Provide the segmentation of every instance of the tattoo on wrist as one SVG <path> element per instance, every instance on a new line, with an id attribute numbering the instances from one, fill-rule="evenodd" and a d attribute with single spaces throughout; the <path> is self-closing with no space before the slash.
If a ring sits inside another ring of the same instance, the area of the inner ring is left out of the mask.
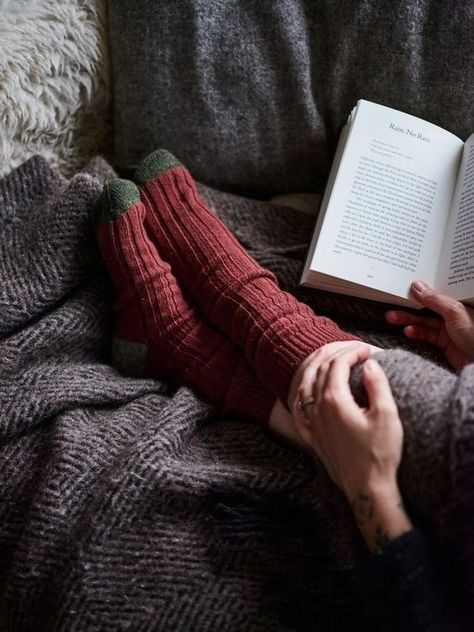
<path id="1" fill-rule="evenodd" d="M 404 504 L 403 499 L 399 499 L 401 500 L 397 503 L 398 508 L 408 517 L 408 513 Z"/>
<path id="2" fill-rule="evenodd" d="M 351 504 L 354 516 L 358 526 L 361 530 L 368 545 L 374 552 L 380 554 L 393 538 L 390 533 L 390 529 L 386 527 L 384 519 L 380 523 L 379 512 L 381 508 L 377 506 L 377 498 L 367 493 L 359 492 L 353 499 Z M 389 499 L 389 505 L 403 513 L 404 518 L 409 520 L 408 515 L 404 506 L 403 501 L 400 497 L 398 500 Z M 384 505 L 385 509 L 388 505 Z"/>
<path id="3" fill-rule="evenodd" d="M 375 529 L 374 536 L 375 552 L 380 554 L 386 546 L 390 543 L 391 539 L 387 531 L 383 529 L 380 525 L 377 525 Z"/>
<path id="4" fill-rule="evenodd" d="M 352 507 L 355 518 L 359 526 L 363 527 L 369 523 L 373 517 L 375 509 L 375 505 L 374 501 L 371 496 L 367 494 L 359 493 L 352 503 Z"/>

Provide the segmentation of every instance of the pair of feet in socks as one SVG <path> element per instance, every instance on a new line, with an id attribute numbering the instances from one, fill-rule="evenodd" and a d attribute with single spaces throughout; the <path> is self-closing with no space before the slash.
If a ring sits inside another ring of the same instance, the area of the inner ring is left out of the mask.
<path id="1" fill-rule="evenodd" d="M 118 179 L 110 181 L 105 186 L 95 212 L 96 235 L 101 253 L 115 288 L 116 325 L 113 346 L 113 358 L 117 366 L 126 372 L 168 379 L 188 385 L 228 414 L 241 416 L 266 424 L 278 406 L 284 411 L 295 370 L 310 353 L 325 343 L 353 339 L 328 319 L 316 316 L 309 307 L 279 289 L 274 275 L 254 261 L 216 216 L 208 209 L 200 198 L 190 174 L 168 151 L 158 150 L 147 157 L 136 170 L 134 182 Z"/>

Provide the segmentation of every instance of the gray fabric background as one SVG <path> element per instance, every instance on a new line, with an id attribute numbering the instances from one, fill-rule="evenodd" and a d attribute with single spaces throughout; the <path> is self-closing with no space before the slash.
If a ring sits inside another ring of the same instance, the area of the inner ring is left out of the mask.
<path id="1" fill-rule="evenodd" d="M 321 190 L 340 129 L 359 97 L 374 101 L 423 117 L 465 138 L 474 130 L 474 84 L 473 3 L 459 0 L 362 0 L 354 2 L 334 0 L 179 0 L 137 0 L 109 0 L 110 41 L 114 84 L 116 162 L 121 166 L 131 166 L 159 145 L 174 152 L 198 180 L 221 189 L 260 196 L 285 192 Z"/>

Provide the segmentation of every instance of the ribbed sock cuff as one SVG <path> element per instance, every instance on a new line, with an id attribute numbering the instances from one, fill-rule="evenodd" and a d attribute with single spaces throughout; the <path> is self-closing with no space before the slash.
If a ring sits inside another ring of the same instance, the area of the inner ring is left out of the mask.
<path id="1" fill-rule="evenodd" d="M 269 421 L 271 412 L 276 401 L 276 397 L 274 393 L 264 387 L 258 379 L 256 375 L 251 373 L 248 369 L 237 370 L 222 407 L 223 412 L 236 413 L 245 417 L 254 419 L 263 425 L 267 425 Z M 253 374 L 256 379 L 249 379 Z"/>
<path id="2" fill-rule="evenodd" d="M 360 341 L 360 339 L 338 328 L 332 321 L 321 318 L 321 324 L 316 327 L 310 320 L 307 330 L 295 327 L 289 327 L 280 333 L 270 329 L 261 337 L 256 351 L 255 362 L 257 373 L 262 382 L 267 388 L 271 389 L 286 407 L 289 390 L 295 371 L 306 357 L 319 348 L 328 343 L 342 341 Z"/>

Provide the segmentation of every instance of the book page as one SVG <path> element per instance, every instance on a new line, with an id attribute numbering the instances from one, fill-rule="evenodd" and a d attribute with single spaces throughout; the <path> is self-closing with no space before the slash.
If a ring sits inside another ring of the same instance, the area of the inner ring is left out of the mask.
<path id="1" fill-rule="evenodd" d="M 474 133 L 465 143 L 451 210 L 439 265 L 436 283 L 437 289 L 452 296 L 457 299 L 465 299 L 474 297 Z"/>
<path id="2" fill-rule="evenodd" d="M 310 264 L 312 270 L 402 297 L 408 298 L 411 281 L 418 277 L 433 285 L 462 152 L 463 142 L 456 136 L 428 122 L 392 109 L 365 101 L 359 101 L 322 225 L 317 245 Z"/>
<path id="3" fill-rule="evenodd" d="M 340 133 L 339 139 L 323 197 L 320 205 L 316 223 L 309 248 L 307 257 L 305 261 L 302 273 L 302 278 L 305 278 L 310 270 L 313 256 L 319 237 L 328 204 L 332 190 L 339 168 L 347 140 L 352 121 L 356 107 L 351 112 L 347 123 L 343 127 Z"/>

